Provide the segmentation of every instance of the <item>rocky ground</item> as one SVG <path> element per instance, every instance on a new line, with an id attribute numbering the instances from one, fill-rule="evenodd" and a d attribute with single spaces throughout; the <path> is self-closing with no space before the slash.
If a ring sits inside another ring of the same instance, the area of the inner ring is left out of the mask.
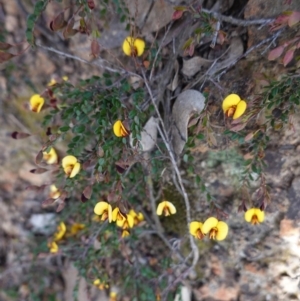
<path id="1" fill-rule="evenodd" d="M 41 145 L 38 136 L 32 136 L 25 142 L 11 139 L 10 133 L 16 130 L 28 132 L 39 131 L 37 119 L 32 118 L 24 108 L 24 104 L 34 91 L 39 91 L 50 79 L 53 75 L 68 75 L 71 81 L 99 74 L 99 69 L 70 59 L 57 56 L 41 49 L 33 49 L 11 63 L 1 65 L 0 84 L 0 275 L 0 300 L 8 301 L 15 300 L 75 300 L 73 290 L 79 278 L 78 300 L 106 300 L 105 293 L 89 286 L 84 279 L 77 277 L 77 273 L 72 263 L 43 252 L 49 234 L 53 232 L 54 224 L 48 223 L 49 228 L 45 228 L 45 222 L 55 216 L 54 211 L 40 207 L 45 194 L 26 189 L 31 185 L 41 185 L 50 181 L 47 175 L 33 175 L 28 171 L 35 167 L 34 158 Z M 300 300 L 300 249 L 299 245 L 300 227 L 300 117 L 295 115 L 293 129 L 286 129 L 278 133 L 271 133 L 271 139 L 265 153 L 266 167 L 266 184 L 270 186 L 271 201 L 266 210 L 266 221 L 261 225 L 254 227 L 245 223 L 242 213 L 237 213 L 237 206 L 239 202 L 235 193 L 236 184 L 232 179 L 232 165 L 228 165 L 226 158 L 214 163 L 214 153 L 225 149 L 225 145 L 220 145 L 219 149 L 212 150 L 206 145 L 199 145 L 193 150 L 197 170 L 208 186 L 215 188 L 214 194 L 226 208 L 230 229 L 229 237 L 223 243 L 212 243 L 205 246 L 199 243 L 200 256 L 195 275 L 191 274 L 184 282 L 185 288 L 192 292 L 192 297 L 184 300 L 211 301 L 275 301 Z M 286 70 L 278 63 L 268 62 L 260 55 L 270 44 L 266 44 L 264 48 L 258 48 L 225 75 L 219 84 L 227 90 L 237 90 L 249 97 L 261 91 L 259 85 L 255 85 L 255 78 L 258 70 L 267 74 L 278 74 Z M 141 0 L 128 3 L 130 14 L 136 14 L 136 24 L 149 44 L 154 40 L 154 33 L 170 22 L 174 5 L 181 1 L 154 1 L 153 5 Z M 23 40 L 26 16 L 31 7 L 30 1 L 19 1 L 15 0 L 0 4 L 0 20 L 6 31 L 6 42 L 19 43 Z M 235 2 L 235 7 L 242 8 L 240 16 L 248 19 L 272 17 L 285 10 L 300 10 L 298 1 L 293 0 L 290 7 L 282 1 L 241 0 L 226 2 L 220 12 L 226 12 L 230 2 Z M 89 60 L 89 40 L 83 36 L 77 36 L 70 42 L 65 42 L 58 36 L 52 34 L 42 22 L 37 29 L 38 41 L 46 41 L 48 46 L 59 45 L 62 49 L 82 58 Z M 102 35 L 100 42 L 109 51 L 104 54 L 106 60 L 121 54 L 117 47 L 127 34 L 123 25 L 112 20 L 107 33 Z M 241 37 L 244 52 L 268 35 L 267 27 L 259 30 L 254 26 L 244 29 L 238 28 L 235 34 Z M 51 6 L 43 17 L 46 24 L 55 11 L 55 6 Z M 212 6 L 218 1 L 207 1 L 207 6 Z M 133 2 L 137 2 L 140 8 L 136 12 Z M 185 72 L 192 72 L 189 66 Z"/>

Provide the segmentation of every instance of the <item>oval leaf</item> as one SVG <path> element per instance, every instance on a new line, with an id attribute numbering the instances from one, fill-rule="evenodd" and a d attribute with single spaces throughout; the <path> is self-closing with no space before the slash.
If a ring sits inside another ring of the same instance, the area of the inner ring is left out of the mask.
<path id="1" fill-rule="evenodd" d="M 17 140 L 18 139 L 23 139 L 28 137 L 32 135 L 26 133 L 20 132 L 15 131 L 15 133 L 14 131 L 11 135 L 12 138 Z"/>
<path id="2" fill-rule="evenodd" d="M 287 66 L 288 63 L 291 62 L 294 56 L 295 47 L 294 49 L 294 47 L 290 49 L 286 52 L 286 53 L 283 59 L 283 65 L 286 66 Z"/>
<path id="3" fill-rule="evenodd" d="M 297 24 L 300 20 L 300 12 L 295 11 L 294 10 L 290 16 L 289 15 L 288 21 L 288 25 L 291 27 Z"/>
<path id="4" fill-rule="evenodd" d="M 92 186 L 90 185 L 86 187 L 85 188 L 83 192 L 83 195 L 86 199 L 90 199 L 92 194 Z"/>
<path id="5" fill-rule="evenodd" d="M 11 48 L 12 46 L 13 45 L 4 42 L 0 42 L 0 50 L 7 50 Z"/>
<path id="6" fill-rule="evenodd" d="M 34 169 L 30 170 L 30 173 L 37 174 L 42 174 L 48 171 L 47 169 L 41 168 L 36 168 L 38 169 Z"/>
<path id="7" fill-rule="evenodd" d="M 9 53 L 0 51 L 0 63 L 2 63 L 9 60 L 14 57 L 16 56 L 16 55 Z"/>
<path id="8" fill-rule="evenodd" d="M 269 52 L 268 59 L 269 60 L 274 60 L 281 56 L 284 50 L 284 46 L 280 46 L 273 49 L 273 50 Z"/>
<path id="9" fill-rule="evenodd" d="M 45 200 L 43 200 L 41 205 L 44 207 L 49 206 L 47 205 L 52 205 L 55 201 L 55 199 L 49 198 Z"/>

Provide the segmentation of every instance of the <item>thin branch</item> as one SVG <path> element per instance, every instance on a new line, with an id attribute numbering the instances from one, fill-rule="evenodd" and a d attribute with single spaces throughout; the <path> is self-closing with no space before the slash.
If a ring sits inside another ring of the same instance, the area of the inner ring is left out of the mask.
<path id="1" fill-rule="evenodd" d="M 216 12 L 203 8 L 202 7 L 202 12 L 212 15 L 215 18 L 220 21 L 223 21 L 234 25 L 243 26 L 259 25 L 263 25 L 264 26 L 269 24 L 275 20 L 275 18 L 258 19 L 254 20 L 249 20 L 237 19 L 230 16 L 226 16 Z"/>
<path id="2" fill-rule="evenodd" d="M 165 127 L 161 116 L 157 106 L 147 79 L 144 71 L 142 68 L 142 73 L 146 87 L 150 96 L 150 98 L 155 109 L 157 115 L 160 122 L 161 126 L 158 125 L 158 130 L 160 134 L 167 149 L 171 162 L 176 174 L 181 191 L 180 192 L 183 196 L 185 204 L 186 210 L 186 215 L 187 227 L 188 229 L 191 222 L 191 209 L 190 204 L 187 193 L 183 184 L 183 181 L 173 152 L 170 144 L 167 137 L 167 132 Z M 194 268 L 198 261 L 199 257 L 199 251 L 192 236 L 189 234 L 190 244 L 193 254 L 193 260 L 192 264 L 190 268 L 188 268 L 189 271 Z"/>
<path id="3" fill-rule="evenodd" d="M 61 56 L 70 58 L 81 62 L 86 64 L 95 66 L 113 73 L 117 73 L 121 74 L 132 75 L 141 78 L 141 76 L 135 73 L 128 71 L 124 69 L 115 69 L 108 66 L 106 66 L 100 62 L 90 62 L 77 56 L 67 53 L 60 51 L 54 48 L 42 45 L 38 43 L 36 43 L 37 46 L 45 50 L 56 53 Z"/>

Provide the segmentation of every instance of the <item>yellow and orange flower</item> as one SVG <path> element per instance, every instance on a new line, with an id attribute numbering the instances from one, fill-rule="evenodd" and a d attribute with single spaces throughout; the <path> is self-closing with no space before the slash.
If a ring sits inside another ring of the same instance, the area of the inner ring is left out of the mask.
<path id="1" fill-rule="evenodd" d="M 78 162 L 77 158 L 71 155 L 68 155 L 62 159 L 62 166 L 66 175 L 71 178 L 75 177 L 79 172 L 81 168 L 81 164 Z"/>
<path id="2" fill-rule="evenodd" d="M 71 236 L 74 236 L 83 229 L 85 228 L 85 225 L 80 223 L 74 223 L 74 225 L 73 223 L 69 232 L 70 237 Z"/>
<path id="3" fill-rule="evenodd" d="M 44 153 L 43 151 L 43 160 L 47 162 L 46 163 L 50 165 L 53 164 L 57 164 L 58 162 L 58 156 L 55 149 L 53 147 L 48 151 L 50 152 L 45 151 Z"/>
<path id="4" fill-rule="evenodd" d="M 122 47 L 124 53 L 128 56 L 134 56 L 132 57 L 140 56 L 144 53 L 145 45 L 145 44 L 144 40 L 137 38 L 133 38 L 135 37 L 128 36 L 124 41 Z"/>
<path id="5" fill-rule="evenodd" d="M 58 199 L 60 197 L 61 193 L 60 189 L 59 191 L 58 188 L 54 185 L 50 185 L 50 192 L 49 194 L 50 198 L 54 199 Z"/>
<path id="6" fill-rule="evenodd" d="M 140 213 L 136 213 L 132 208 L 129 212 L 129 216 L 130 215 L 133 217 L 134 221 L 134 225 L 138 225 L 140 223 L 144 220 L 144 218 L 143 214 L 139 212 Z"/>
<path id="7" fill-rule="evenodd" d="M 109 286 L 107 283 L 103 282 L 99 279 L 95 279 L 93 283 L 95 287 L 96 286 L 99 290 L 103 290 L 110 287 Z"/>
<path id="8" fill-rule="evenodd" d="M 210 239 L 215 239 L 219 241 L 221 241 L 225 239 L 227 237 L 228 233 L 228 226 L 225 222 L 221 221 L 214 217 L 209 217 L 203 224 L 201 229 L 203 234 L 206 235 L 207 233 Z"/>
<path id="9" fill-rule="evenodd" d="M 30 109 L 32 112 L 39 113 L 41 110 L 45 102 L 43 97 L 42 97 L 38 94 L 34 94 L 30 99 L 29 103 L 30 107 Z"/>
<path id="10" fill-rule="evenodd" d="M 134 224 L 134 219 L 131 215 L 127 214 L 126 213 L 126 217 L 124 219 L 118 220 L 116 222 L 117 226 L 123 228 L 121 229 L 126 230 L 130 228 L 133 228 Z"/>
<path id="11" fill-rule="evenodd" d="M 55 242 L 61 240 L 64 236 L 66 232 L 66 226 L 64 222 L 59 222 L 61 223 L 57 226 L 57 230 L 54 234 L 53 238 Z"/>
<path id="12" fill-rule="evenodd" d="M 126 216 L 122 213 L 118 207 L 116 207 L 112 212 L 112 221 L 116 222 L 117 221 L 124 221 L 126 218 Z"/>
<path id="13" fill-rule="evenodd" d="M 265 217 L 265 212 L 258 208 L 251 208 L 245 212 L 245 216 L 244 216 L 246 221 L 254 225 L 256 225 L 263 222 Z"/>
<path id="14" fill-rule="evenodd" d="M 57 253 L 59 249 L 59 248 L 56 242 L 54 241 L 51 242 L 50 243 L 49 241 L 48 246 L 50 253 Z"/>
<path id="15" fill-rule="evenodd" d="M 94 208 L 94 213 L 97 215 L 101 216 L 101 220 L 103 221 L 108 220 L 110 224 L 112 221 L 112 209 L 111 205 L 106 202 L 102 201 L 99 201 Z"/>
<path id="16" fill-rule="evenodd" d="M 236 94 L 230 94 L 223 100 L 222 107 L 224 113 L 227 117 L 231 117 L 234 119 L 236 119 L 242 116 L 246 110 L 247 106 L 247 103 L 243 100 Z"/>
<path id="17" fill-rule="evenodd" d="M 204 237 L 204 235 L 202 231 L 202 229 L 203 223 L 196 221 L 194 221 L 190 223 L 190 234 L 196 238 L 200 240 Z"/>
<path id="18" fill-rule="evenodd" d="M 157 211 L 156 210 L 157 215 L 161 215 L 164 214 L 165 216 L 169 216 L 176 213 L 176 207 L 170 202 L 165 200 L 158 204 Z"/>
<path id="19" fill-rule="evenodd" d="M 126 129 L 121 120 L 117 120 L 114 124 L 113 127 L 113 131 L 115 135 L 115 136 L 120 137 L 125 137 L 129 135 L 129 131 Z"/>

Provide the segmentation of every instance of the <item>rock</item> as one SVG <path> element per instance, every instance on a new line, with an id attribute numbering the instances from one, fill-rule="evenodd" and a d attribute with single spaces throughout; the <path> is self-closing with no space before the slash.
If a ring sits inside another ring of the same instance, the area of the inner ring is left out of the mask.
<path id="1" fill-rule="evenodd" d="M 32 232 L 36 234 L 50 235 L 55 231 L 56 225 L 55 218 L 55 214 L 53 213 L 38 213 L 36 214 L 32 214 L 29 220 L 29 223 L 32 228 Z"/>

